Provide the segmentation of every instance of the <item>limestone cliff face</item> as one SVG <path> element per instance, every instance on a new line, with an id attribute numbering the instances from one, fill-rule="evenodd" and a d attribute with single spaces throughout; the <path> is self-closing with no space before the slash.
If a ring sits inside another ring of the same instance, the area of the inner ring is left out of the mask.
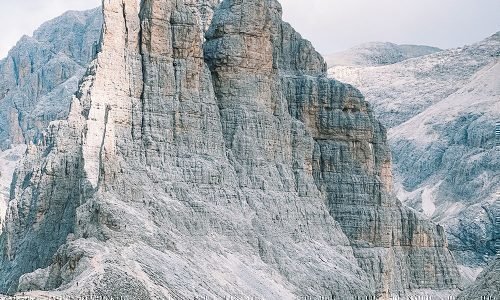
<path id="1" fill-rule="evenodd" d="M 39 143 L 43 138 L 44 132 L 51 121 L 67 118 L 72 96 L 78 88 L 79 81 L 85 73 L 86 68 L 92 59 L 99 39 L 102 25 L 102 17 L 101 8 L 91 10 L 80 12 L 71 11 L 43 24 L 40 28 L 35 31 L 32 37 L 24 36 L 20 40 L 4 59 L 0 60 L 0 223 L 2 227 L 9 198 L 10 188 L 14 171 L 19 160 L 26 150 L 26 144 Z"/>
<path id="2" fill-rule="evenodd" d="M 102 22 L 102 15 L 99 8 L 87 11 L 81 12 L 70 11 L 59 17 L 44 24 L 34 32 L 32 37 L 24 36 L 10 52 L 6 58 L 0 61 L 0 151 L 7 149 L 13 144 L 27 144 L 33 141 L 38 141 L 50 122 L 54 120 L 66 118 L 68 113 L 71 96 L 78 89 L 78 82 L 82 77 L 88 64 L 93 58 L 95 48 L 99 39 Z"/>
<path id="3" fill-rule="evenodd" d="M 394 52 L 390 48 L 362 46 L 342 54 L 353 65 L 332 67 L 329 71 L 336 78 L 353 84 L 361 90 L 372 105 L 376 116 L 389 127 L 388 136 L 393 156 L 396 191 L 400 200 L 444 227 L 448 237 L 449 245 L 458 263 L 465 285 L 472 282 L 495 254 L 495 206 L 500 205 L 500 198 L 496 195 L 500 188 L 500 158 L 495 136 L 495 124 L 500 118 L 500 31 L 482 41 L 456 49 L 450 49 L 381 66 L 366 58 L 393 57 Z"/>
<path id="4" fill-rule="evenodd" d="M 448 250 L 442 228 L 420 221 L 414 212 L 403 207 L 393 195 L 390 152 L 387 145 L 385 129 L 374 119 L 371 109 L 358 91 L 351 87 L 326 78 L 326 66 L 319 54 L 288 25 L 281 22 L 279 8 L 274 6 L 276 2 L 263 3 L 269 10 L 271 26 L 266 28 L 266 18 L 251 11 L 255 5 L 228 1 L 219 9 L 220 19 L 216 18 L 207 36 L 206 53 L 213 72 L 217 97 L 220 102 L 222 117 L 227 113 L 239 120 L 245 119 L 245 113 L 255 106 L 255 99 L 267 99 L 261 106 L 279 116 L 280 105 L 284 99 L 290 115 L 301 123 L 314 140 L 314 148 L 312 158 L 307 157 L 307 168 L 326 202 L 330 213 L 340 224 L 353 246 L 360 265 L 368 274 L 372 274 L 377 285 L 377 291 L 385 295 L 406 289 L 433 288 L 445 288 L 458 284 L 458 274 L 455 267 L 447 264 L 453 260 Z M 250 142 L 265 145 L 265 140 L 258 142 L 258 135 Z M 235 133 L 231 133 L 225 144 L 230 144 Z M 256 23 L 245 24 L 246 18 Z M 260 149 L 259 154 L 265 153 L 266 149 Z"/>
<path id="5" fill-rule="evenodd" d="M 195 1 L 147 0 L 105 0 L 103 38 L 96 60 L 92 63 L 72 104 L 68 120 L 51 123 L 50 134 L 35 147 L 31 147 L 16 177 L 1 244 L 0 292 L 32 291 L 30 295 L 109 295 L 131 299 L 250 297 L 269 299 L 331 296 L 346 298 L 373 296 L 386 299 L 392 292 L 407 295 L 423 289 L 450 290 L 458 286 L 456 268 L 440 228 L 421 220 L 393 197 L 390 158 L 384 130 L 359 92 L 352 87 L 326 78 L 326 64 L 313 47 L 281 19 L 281 6 L 274 0 Z M 211 24 L 203 38 L 203 29 Z"/>

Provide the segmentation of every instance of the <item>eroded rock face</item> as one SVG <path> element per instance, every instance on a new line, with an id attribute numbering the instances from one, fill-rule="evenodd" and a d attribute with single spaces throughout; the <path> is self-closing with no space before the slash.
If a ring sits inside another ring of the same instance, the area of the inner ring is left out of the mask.
<path id="1" fill-rule="evenodd" d="M 478 277 L 476 281 L 457 297 L 458 300 L 472 300 L 489 298 L 494 297 L 500 294 L 500 258 L 498 257 L 491 261 L 491 265 L 482 272 Z"/>
<path id="2" fill-rule="evenodd" d="M 66 118 L 68 114 L 71 96 L 78 89 L 78 82 L 82 77 L 88 64 L 92 59 L 99 40 L 102 23 L 102 16 L 100 7 L 86 12 L 68 12 L 61 16 L 44 24 L 34 32 L 33 37 L 24 36 L 10 52 L 6 58 L 0 61 L 0 150 L 5 150 L 13 144 L 27 144 L 39 141 L 43 133 L 51 121 Z"/>
<path id="3" fill-rule="evenodd" d="M 491 259 L 488 266 L 479 275 L 474 283 L 470 286 L 457 297 L 458 300 L 473 299 L 481 299 L 495 297 L 500 294 L 500 198 L 490 206 L 491 215 L 494 223 L 492 242 L 493 246 L 494 244 L 496 256 Z M 500 153 L 500 147 L 497 147 L 497 153 Z"/>
<path id="4" fill-rule="evenodd" d="M 140 8 L 136 0 L 105 0 L 103 36 L 99 54 L 88 70 L 66 121 L 52 122 L 48 136 L 31 150 L 17 174 L 1 245 L 0 292 L 34 291 L 30 295 L 109 295 L 134 299 L 253 297 L 268 299 L 292 299 L 302 297 L 387 297 L 392 293 L 406 295 L 421 289 L 453 289 L 458 285 L 456 268 L 440 228 L 418 219 L 415 213 L 403 207 L 392 194 L 392 175 L 384 128 L 374 119 L 370 108 L 355 88 L 326 78 L 326 64 L 313 47 L 281 19 L 281 8 L 277 0 L 226 0 L 218 6 L 204 40 L 202 34 L 215 2 L 155 0 L 142 1 Z"/>
<path id="5" fill-rule="evenodd" d="M 80 12 L 70 11 L 55 19 L 47 22 L 34 32 L 33 37 L 24 36 L 10 52 L 6 58 L 0 61 L 0 224 L 3 223 L 8 202 L 13 174 L 19 160 L 25 152 L 27 144 L 42 142 L 45 131 L 50 122 L 59 119 L 65 119 L 68 114 L 72 96 L 78 88 L 78 82 L 83 76 L 87 66 L 93 58 L 99 40 L 102 23 L 102 17 L 101 8 Z"/>
<path id="6" fill-rule="evenodd" d="M 374 66 L 370 61 L 363 63 L 367 48 L 360 52 L 355 49 L 344 55 L 358 57 L 352 61 L 362 61 L 360 65 L 337 66 L 330 69 L 330 74 L 336 78 L 356 85 L 366 95 L 366 99 L 373 105 L 375 113 L 389 128 L 388 135 L 393 155 L 395 182 L 398 197 L 406 205 L 410 206 L 445 228 L 449 242 L 449 247 L 454 254 L 466 284 L 472 282 L 495 254 L 495 217 L 494 208 L 500 201 L 497 194 L 500 188 L 500 156 L 496 147 L 495 124 L 500 118 L 500 32 L 470 46 L 440 52 L 382 66 Z M 367 57 L 378 56 L 380 48 Z M 382 56 L 391 55 L 390 51 Z"/>

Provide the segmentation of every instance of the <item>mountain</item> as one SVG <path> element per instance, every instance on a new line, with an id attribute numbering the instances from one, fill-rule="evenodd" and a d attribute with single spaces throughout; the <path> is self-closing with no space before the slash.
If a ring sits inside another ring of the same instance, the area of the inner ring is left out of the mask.
<path id="1" fill-rule="evenodd" d="M 468 282 L 472 281 L 495 253 L 495 218 L 500 215 L 494 207 L 500 205 L 497 193 L 500 189 L 500 157 L 495 139 L 495 124 L 500 118 L 500 32 L 474 45 L 444 51 L 383 66 L 352 66 L 334 67 L 329 70 L 330 76 L 358 86 L 373 106 L 376 115 L 390 127 L 388 134 L 394 158 L 396 183 L 399 199 L 446 228 L 450 246 L 461 266 L 462 273 Z"/>
<path id="2" fill-rule="evenodd" d="M 329 67 L 342 66 L 377 66 L 393 64 L 399 62 L 412 58 L 423 56 L 442 51 L 441 49 L 434 47 L 418 45 L 401 45 L 385 42 L 370 42 L 354 47 L 346 51 L 331 54 L 326 56 L 325 58 Z"/>
<path id="3" fill-rule="evenodd" d="M 89 63 L 93 58 L 99 41 L 102 24 L 102 14 L 100 8 L 83 12 L 70 11 L 59 17 L 42 25 L 39 29 L 34 32 L 33 37 L 24 36 L 10 52 L 6 58 L 0 60 L 0 225 L 2 224 L 10 191 L 10 185 L 16 164 L 26 149 L 27 144 L 39 142 L 43 137 L 45 130 L 51 121 L 67 117 L 72 96 L 78 88 L 78 82 L 82 78 Z"/>
<path id="4" fill-rule="evenodd" d="M 0 61 L 0 111 L 2 115 L 0 119 L 0 146 L 2 150 L 9 148 L 11 144 L 25 144 L 38 140 L 50 121 L 66 117 L 68 113 L 71 96 L 77 90 L 78 82 L 83 76 L 88 63 L 92 60 L 97 42 L 100 36 L 102 17 L 99 9 L 82 12 L 70 11 L 59 17 L 42 25 L 39 29 L 34 32 L 33 37 L 24 36 L 10 52 L 7 57 Z"/>
<path id="5" fill-rule="evenodd" d="M 379 66 L 335 66 L 329 69 L 330 76 L 346 81 L 360 88 L 373 107 L 383 124 L 389 128 L 395 127 L 420 113 L 428 107 L 440 101 L 454 93 L 464 85 L 468 83 L 477 72 L 487 65 L 493 62 L 500 54 L 499 42 L 500 38 L 500 32 L 482 41 L 470 46 L 438 52 L 433 54 L 406 60 L 394 64 Z"/>
<path id="6" fill-rule="evenodd" d="M 384 128 L 374 117 L 371 108 L 356 88 L 328 78 L 325 60 L 290 25 L 281 20 L 281 7 L 276 0 L 224 0 L 219 6 L 217 1 L 154 1 L 112 0 L 103 2 L 104 24 L 97 55 L 84 75 L 66 119 L 50 122 L 48 130 L 29 146 L 14 175 L 5 225 L 0 240 L 0 292 L 12 294 L 21 293 L 35 297 L 81 297 L 90 295 L 143 299 L 251 297 L 270 299 L 375 297 L 388 300 L 393 294 L 405 297 L 425 294 L 445 298 L 456 293 L 460 283 L 458 269 L 448 248 L 443 228 L 420 218 L 417 213 L 401 204 L 394 194 L 390 153 Z"/>
<path id="7" fill-rule="evenodd" d="M 460 294 L 458 295 L 457 300 L 465 300 L 486 299 L 491 298 L 492 295 L 500 295 L 500 257 L 497 256 L 493 263 L 479 275 L 475 283 Z"/>

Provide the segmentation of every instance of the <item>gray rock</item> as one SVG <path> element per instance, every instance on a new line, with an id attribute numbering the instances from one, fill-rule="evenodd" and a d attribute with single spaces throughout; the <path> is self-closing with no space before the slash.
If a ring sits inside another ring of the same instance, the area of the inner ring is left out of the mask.
<path id="1" fill-rule="evenodd" d="M 51 121 L 67 117 L 72 94 L 78 89 L 78 82 L 82 77 L 88 64 L 93 58 L 95 48 L 99 39 L 102 20 L 102 15 L 99 8 L 83 12 L 70 11 L 59 17 L 42 25 L 39 29 L 34 32 L 33 37 L 24 36 L 0 63 L 0 150 L 5 150 L 13 144 L 28 144 L 32 142 L 37 142 Z"/>
<path id="2" fill-rule="evenodd" d="M 465 280 L 470 283 L 494 255 L 494 235 L 495 227 L 492 208 L 499 201 L 497 193 L 500 189 L 500 159 L 495 139 L 495 122 L 500 119 L 500 66 L 498 58 L 500 54 L 500 32 L 480 42 L 458 49 L 448 50 L 382 67 L 364 66 L 333 68 L 329 74 L 356 85 L 367 95 L 367 100 L 374 104 L 375 113 L 390 126 L 389 137 L 394 158 L 396 186 L 399 198 L 405 203 L 445 227 L 450 245 L 458 261 Z M 381 81 L 388 84 L 381 85 Z"/>
<path id="3" fill-rule="evenodd" d="M 18 161 L 26 149 L 26 144 L 37 143 L 42 139 L 45 131 L 51 121 L 67 118 L 72 96 L 78 88 L 78 82 L 83 76 L 87 66 L 93 58 L 99 40 L 102 23 L 102 16 L 101 9 L 97 8 L 89 11 L 79 12 L 70 11 L 59 17 L 44 24 L 34 32 L 33 37 L 24 36 L 10 52 L 6 58 L 0 61 L 0 227 L 3 222 L 10 191 L 12 177 Z"/>
<path id="4" fill-rule="evenodd" d="M 458 300 L 475 299 L 482 299 L 495 297 L 500 294 L 500 195 L 497 195 L 497 201 L 489 207 L 489 213 L 493 223 L 492 237 L 489 246 L 494 249 L 495 256 L 493 256 L 489 262 L 489 264 L 477 278 L 475 282 L 471 285 L 457 297 Z M 496 151 L 500 152 L 500 146 Z"/>
<path id="5" fill-rule="evenodd" d="M 487 299 L 490 297 L 494 297 L 500 295 L 500 259 L 498 256 L 487 269 L 485 269 L 478 277 L 475 283 L 466 289 L 465 291 L 458 295 L 457 300 L 466 300 Z"/>
<path id="6" fill-rule="evenodd" d="M 243 298 L 274 299 L 334 297 L 343 299 L 373 297 L 387 299 L 394 293 L 405 297 L 425 290 L 439 294 L 454 293 L 459 284 L 457 267 L 447 247 L 443 229 L 419 218 L 416 213 L 400 204 L 393 192 L 390 155 L 384 130 L 357 89 L 326 77 L 326 63 L 313 47 L 281 19 L 281 8 L 277 0 L 225 0 L 217 7 L 204 41 L 203 31 L 210 18 L 205 2 L 157 0 L 151 1 L 113 0 L 104 2 L 104 24 L 100 51 L 85 75 L 66 120 L 52 122 L 46 135 L 35 145 L 30 146 L 15 177 L 4 232 L 1 237 L 0 292 L 24 292 L 34 297 L 102 295 L 135 299 Z"/>

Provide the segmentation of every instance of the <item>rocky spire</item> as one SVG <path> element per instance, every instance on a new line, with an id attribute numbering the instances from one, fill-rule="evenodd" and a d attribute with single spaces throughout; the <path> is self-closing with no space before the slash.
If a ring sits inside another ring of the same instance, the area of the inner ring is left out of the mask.
<path id="1" fill-rule="evenodd" d="M 1 245 L 4 249 L 0 272 L 0 290 L 8 292 L 41 290 L 32 294 L 83 296 L 87 293 L 138 299 L 249 297 L 272 299 L 290 299 L 302 297 L 388 297 L 391 292 L 409 295 L 411 289 L 453 289 L 456 285 L 456 268 L 439 228 L 420 220 L 393 197 L 389 154 L 384 131 L 360 93 L 352 87 L 326 78 L 326 64 L 314 48 L 281 19 L 281 6 L 274 0 L 224 0 L 216 10 L 205 43 L 202 38 L 205 5 L 197 6 L 191 1 L 143 0 L 139 9 L 135 0 L 105 0 L 104 5 L 104 25 L 101 51 L 91 66 L 74 101 L 68 120 L 52 124 L 49 138 L 30 152 L 18 174 Z"/>

